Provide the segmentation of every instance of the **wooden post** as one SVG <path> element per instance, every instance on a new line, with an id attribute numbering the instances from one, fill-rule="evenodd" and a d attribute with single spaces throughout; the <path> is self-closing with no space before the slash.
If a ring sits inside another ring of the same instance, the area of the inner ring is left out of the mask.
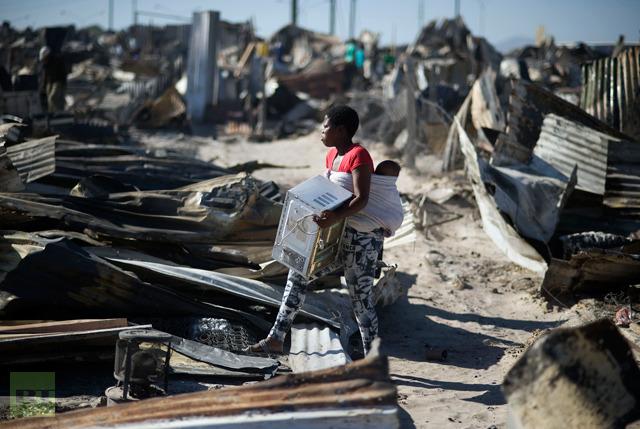
<path id="1" fill-rule="evenodd" d="M 266 68 L 267 62 L 265 58 L 260 58 L 260 75 L 261 79 L 260 84 L 260 92 L 262 96 L 260 102 L 259 106 L 257 123 L 256 130 L 256 134 L 261 137 L 264 136 L 266 125 L 267 101 L 265 84 L 266 82 Z"/>
<path id="2" fill-rule="evenodd" d="M 417 83 L 416 81 L 414 60 L 410 56 L 405 59 L 404 67 L 407 109 L 406 124 L 408 135 L 408 141 L 404 148 L 403 159 L 405 163 L 408 167 L 414 167 L 417 148 L 417 140 L 418 136 L 417 123 L 416 100 Z"/>

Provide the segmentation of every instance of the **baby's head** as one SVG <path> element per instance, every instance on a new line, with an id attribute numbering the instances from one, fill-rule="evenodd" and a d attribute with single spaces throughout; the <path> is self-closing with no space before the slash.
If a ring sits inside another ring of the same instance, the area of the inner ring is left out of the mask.
<path id="1" fill-rule="evenodd" d="M 393 161 L 389 160 L 381 161 L 376 168 L 374 173 L 378 175 L 398 177 L 400 172 L 401 168 L 399 164 Z"/>

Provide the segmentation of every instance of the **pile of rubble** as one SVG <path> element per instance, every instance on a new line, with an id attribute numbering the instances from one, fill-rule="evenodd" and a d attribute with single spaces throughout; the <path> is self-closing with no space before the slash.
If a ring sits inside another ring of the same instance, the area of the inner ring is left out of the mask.
<path id="1" fill-rule="evenodd" d="M 99 409 L 10 423 L 16 427 L 88 427 L 95 424 L 132 427 L 247 424 L 278 427 L 294 418 L 311 426 L 334 421 L 355 426 L 397 427 L 397 403 L 385 359 L 374 353 L 355 364 L 350 357 L 357 325 L 339 277 L 326 278 L 306 299 L 300 322 L 292 328 L 289 359 L 247 355 L 243 349 L 268 334 L 282 297 L 287 269 L 272 260 L 272 248 L 282 208 L 283 195 L 276 183 L 259 181 L 249 173 L 266 166 L 255 161 L 224 168 L 173 149 L 158 149 L 138 138 L 141 129 L 169 128 L 183 132 L 201 132 L 223 138 L 238 134 L 261 141 L 316 130 L 324 108 L 337 100 L 347 100 L 361 115 L 359 138 L 385 143 L 405 165 L 434 174 L 465 168 L 486 234 L 512 261 L 543 276 L 539 292 L 554 304 L 621 291 L 636 300 L 640 275 L 640 48 L 618 45 L 607 51 L 586 46 L 558 47 L 551 38 L 502 56 L 483 38 L 473 36 L 460 18 L 429 23 L 407 49 L 378 47 L 378 35 L 368 32 L 348 42 L 290 25 L 265 40 L 256 36 L 250 23 L 225 23 L 217 12 L 197 12 L 191 25 L 159 27 L 136 26 L 117 33 L 96 29 L 52 28 L 19 32 L 3 23 L 0 55 L 0 237 L 0 319 L 44 321 L 0 326 L 0 362 L 8 368 L 78 366 L 69 386 L 91 373 L 103 375 L 85 395 L 102 397 L 106 380 L 118 379 L 118 396 L 107 394 L 111 402 L 134 402 L 113 410 Z M 608 396 L 622 404 L 614 411 L 603 405 L 582 421 L 594 400 L 571 403 L 572 420 L 613 427 L 637 417 L 637 378 L 637 367 L 614 327 L 602 322 L 572 331 L 553 331 L 534 344 L 508 375 L 503 389 L 517 419 L 524 427 L 552 426 L 562 418 L 546 412 L 568 392 L 591 388 L 583 397 Z M 36 57 L 44 42 L 69 64 L 65 113 L 45 114 L 39 95 Z M 424 227 L 458 218 L 440 205 L 458 191 L 441 191 L 413 198 L 417 223 Z M 395 267 L 385 267 L 374 289 L 379 305 L 391 304 L 403 292 L 394 280 Z M 172 382 L 154 389 L 190 392 L 253 381 L 261 383 L 170 398 L 152 398 L 151 387 L 170 374 Z M 637 314 L 629 301 L 619 323 L 637 328 Z M 409 215 L 396 241 L 406 240 L 414 225 Z M 607 365 L 583 365 L 584 355 Z M 527 402 L 543 397 L 531 411 Z M 593 390 L 594 378 L 606 387 Z M 563 383 L 547 383 L 554 376 Z"/>
<path id="2" fill-rule="evenodd" d="M 2 176 L 0 198 L 0 245 L 3 249 L 0 266 L 0 317 L 6 320 L 59 320 L 63 322 L 29 323 L 0 327 L 0 363 L 16 372 L 35 363 L 40 369 L 65 368 L 73 361 L 78 373 L 68 383 L 75 386 L 87 373 L 112 374 L 115 341 L 133 329 L 164 333 L 170 338 L 173 357 L 167 366 L 173 390 L 180 380 L 196 377 L 184 391 L 199 390 L 213 382 L 231 385 L 250 380 L 263 380 L 286 372 L 300 373 L 349 364 L 353 346 L 350 337 L 358 331 L 347 292 L 341 289 L 339 277 L 325 279 L 319 290 L 309 295 L 291 335 L 291 359 L 247 356 L 242 350 L 267 335 L 281 302 L 287 270 L 272 260 L 271 253 L 284 197 L 275 183 L 259 181 L 247 173 L 261 166 L 253 162 L 226 169 L 168 149 L 152 149 L 141 144 L 90 144 L 48 137 L 33 140 L 23 125 L 12 123 L 3 125 Z M 262 395 L 293 395 L 300 398 L 299 414 L 305 419 L 336 418 L 361 422 L 382 418 L 390 428 L 396 420 L 394 388 L 388 383 L 388 371 L 370 373 L 364 362 L 355 366 L 353 378 L 350 367 L 292 377 L 290 382 L 247 388 L 247 407 L 255 407 L 255 400 Z M 389 266 L 377 283 L 376 299 L 383 305 L 392 303 L 402 291 L 394 287 L 395 268 Z M 213 412 L 222 396 L 210 394 L 202 397 L 205 412 L 184 411 L 188 416 L 244 415 L 244 410 Z M 322 399 L 326 411 L 306 415 L 308 391 L 326 387 L 329 400 Z M 99 397 L 106 393 L 89 388 L 74 393 Z M 271 419 L 287 419 L 278 406 L 274 406 Z M 382 358 L 370 358 L 373 366 L 385 368 Z M 71 427 L 67 421 L 52 423 L 53 427 Z M 156 417 L 174 419 L 182 416 L 170 413 Z M 349 394 L 339 387 L 354 384 Z M 332 388 L 343 392 L 333 398 Z M 85 427 L 80 419 L 73 427 Z"/>
<path id="3" fill-rule="evenodd" d="M 178 408 L 174 399 L 158 399 L 157 412 L 126 411 L 132 418 L 120 419 L 111 410 L 97 409 L 60 420 L 21 420 L 6 424 L 83 428 L 108 415 L 114 426 L 151 420 L 204 419 L 211 425 L 268 421 L 277 426 L 294 417 L 310 424 L 327 420 L 397 427 L 396 390 L 390 382 L 385 359 L 374 353 L 364 361 L 350 363 L 359 343 L 350 340 L 357 329 L 348 294 L 341 287 L 339 275 L 325 279 L 308 297 L 291 334 L 290 357 L 251 356 L 242 350 L 268 334 L 283 295 L 287 269 L 272 260 L 272 249 L 284 198 L 276 183 L 256 180 L 250 173 L 267 165 L 254 161 L 223 168 L 171 148 L 161 149 L 139 138 L 144 129 L 165 128 L 186 132 L 211 123 L 221 124 L 211 133 L 223 135 L 239 123 L 249 123 L 248 135 L 265 139 L 316 129 L 323 100 L 346 89 L 349 83 L 339 40 L 293 27 L 285 27 L 266 42 L 254 36 L 250 25 L 222 22 L 216 12 L 197 13 L 193 24 L 159 28 L 138 26 L 116 33 L 91 29 L 57 28 L 19 32 L 6 25 L 0 51 L 4 60 L 0 132 L 0 318 L 26 321 L 0 326 L 0 363 L 13 372 L 33 367 L 69 375 L 55 405 L 57 411 L 97 406 L 105 395 L 110 403 L 135 402 L 164 393 L 181 393 L 264 380 L 286 374 L 271 381 L 228 391 L 197 393 Z M 36 59 L 42 43 L 52 44 L 69 66 L 65 113 L 47 113 L 41 104 Z M 385 267 L 376 285 L 375 299 L 381 305 L 391 304 L 403 291 L 394 279 L 395 267 Z M 198 100 L 199 72 L 207 70 L 213 92 Z M 216 50 L 204 52 L 201 35 L 216 35 Z M 143 366 L 154 374 L 135 375 Z M 261 418 L 247 412 L 261 408 Z M 135 352 L 120 354 L 119 345 Z M 149 410 L 146 401 L 133 407 Z M 162 386 L 161 376 L 172 381 Z"/>
<path id="4" fill-rule="evenodd" d="M 454 165 L 463 157 L 483 220 L 484 228 L 498 246 L 515 262 L 545 275 L 541 292 L 556 301 L 572 295 L 595 293 L 600 295 L 640 282 L 640 269 L 638 251 L 640 224 L 638 213 L 637 183 L 640 179 L 640 146 L 637 133 L 624 134 L 617 117 L 609 116 L 609 123 L 602 122 L 579 107 L 564 100 L 535 84 L 521 80 L 511 81 L 512 90 L 508 111 L 505 116 L 498 100 L 495 74 L 487 71 L 474 85 L 472 92 L 456 115 L 447 146 L 448 162 Z M 640 98 L 628 99 L 640 79 L 637 68 L 619 71 L 629 77 L 630 87 L 617 87 L 622 96 L 609 101 L 609 92 L 599 92 L 604 99 L 595 105 L 615 105 L 615 109 L 623 118 L 640 105 Z M 640 57 L 640 49 L 632 48 L 620 54 L 622 58 L 632 57 L 637 64 Z M 634 131 L 631 124 L 624 131 Z"/>

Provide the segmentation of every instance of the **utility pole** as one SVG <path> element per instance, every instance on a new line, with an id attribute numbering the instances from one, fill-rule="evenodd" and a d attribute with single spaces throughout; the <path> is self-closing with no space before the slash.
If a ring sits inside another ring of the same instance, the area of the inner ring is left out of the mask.
<path id="1" fill-rule="evenodd" d="M 336 34 L 335 33 L 335 28 L 336 8 L 336 0 L 330 0 L 330 12 L 329 33 L 332 35 Z"/>
<path id="2" fill-rule="evenodd" d="M 138 17 L 137 6 L 137 0 L 132 0 L 132 11 L 133 25 L 136 26 L 137 26 Z"/>
<path id="3" fill-rule="evenodd" d="M 298 4 L 297 0 L 291 0 L 291 24 L 295 26 L 297 26 L 298 8 Z"/>
<path id="4" fill-rule="evenodd" d="M 350 15 L 349 32 L 349 36 L 352 40 L 355 36 L 355 31 L 356 9 L 356 0 L 351 0 Z"/>
<path id="5" fill-rule="evenodd" d="M 418 31 L 422 31 L 421 30 L 424 24 L 424 0 L 418 0 Z"/>
<path id="6" fill-rule="evenodd" d="M 479 20 L 480 35 L 484 37 L 485 35 L 485 28 L 484 30 L 485 24 L 485 4 L 484 0 L 479 0 L 479 5 L 480 9 Z"/>
<path id="7" fill-rule="evenodd" d="M 455 18 L 461 17 L 460 16 L 460 0 L 455 0 Z"/>
<path id="8" fill-rule="evenodd" d="M 109 17 L 108 30 L 113 30 L 113 20 L 114 4 L 114 0 L 109 0 Z"/>

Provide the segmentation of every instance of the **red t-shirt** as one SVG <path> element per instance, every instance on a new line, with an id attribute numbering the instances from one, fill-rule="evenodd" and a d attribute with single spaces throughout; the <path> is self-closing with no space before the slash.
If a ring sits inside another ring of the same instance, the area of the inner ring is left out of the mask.
<path id="1" fill-rule="evenodd" d="M 363 165 L 368 165 L 371 173 L 374 171 L 374 164 L 372 158 L 367 150 L 358 144 L 354 144 L 344 155 L 337 170 L 339 172 L 350 173 L 355 169 Z M 332 170 L 333 163 L 338 154 L 338 150 L 334 147 L 329 150 L 326 156 L 325 164 L 327 169 Z"/>

